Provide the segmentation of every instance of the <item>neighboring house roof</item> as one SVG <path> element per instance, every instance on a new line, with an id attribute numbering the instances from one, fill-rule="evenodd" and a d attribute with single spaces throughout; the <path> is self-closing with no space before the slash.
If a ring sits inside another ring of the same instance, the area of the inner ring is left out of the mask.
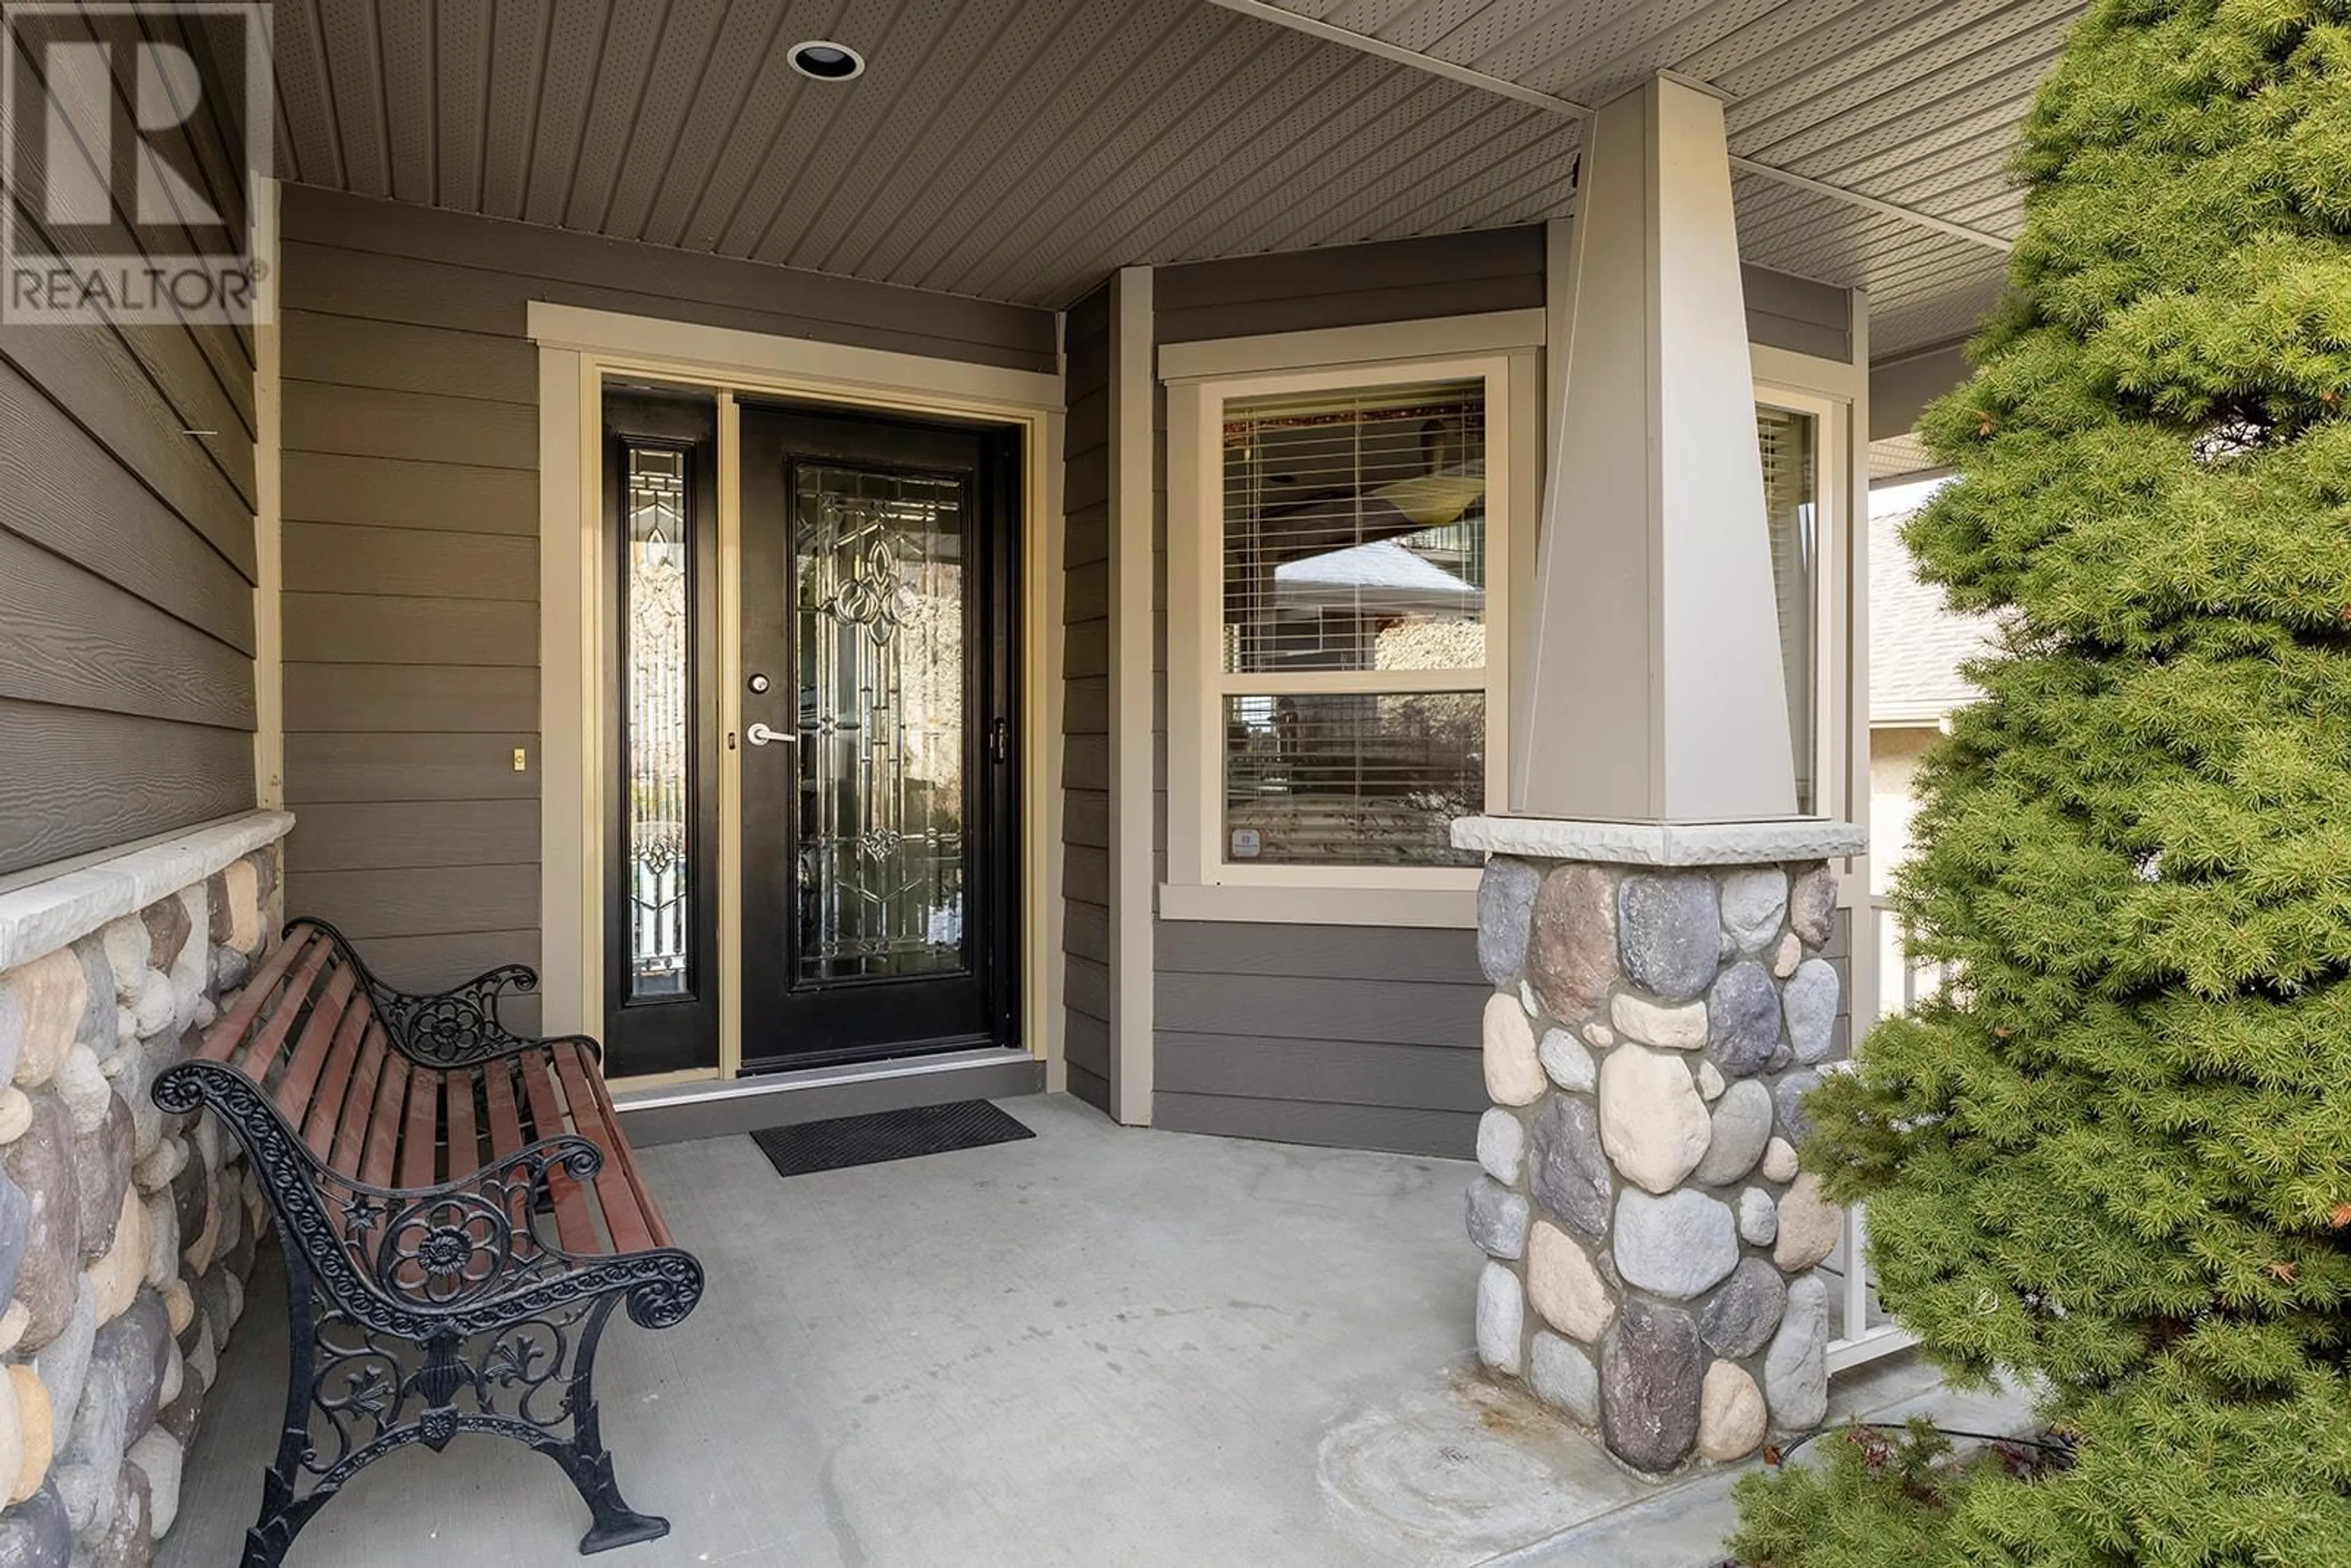
<path id="1" fill-rule="evenodd" d="M 1374 613 L 1400 613 L 1416 610 L 1458 613 L 1474 610 L 1483 601 L 1479 590 L 1393 540 L 1384 540 L 1313 556 L 1276 568 L 1277 601 L 1284 608 L 1327 604 Z"/>
<path id="2" fill-rule="evenodd" d="M 1916 511 L 1903 511 L 1871 518 L 1869 546 L 1869 714 L 1872 726 L 1929 725 L 1980 695 L 1959 673 L 1959 666 L 1988 648 L 1993 628 L 1990 617 L 1955 614 L 1946 608 L 1940 587 L 1921 581 L 1899 534 Z"/>

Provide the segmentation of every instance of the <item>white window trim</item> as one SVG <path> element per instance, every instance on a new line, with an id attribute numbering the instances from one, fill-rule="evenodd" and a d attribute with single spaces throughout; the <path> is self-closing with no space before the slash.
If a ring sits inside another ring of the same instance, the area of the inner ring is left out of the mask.
<path id="1" fill-rule="evenodd" d="M 1384 328 L 1342 329 L 1162 349 L 1161 368 L 1168 385 L 1168 866 L 1158 905 L 1162 918 L 1455 926 L 1473 925 L 1478 868 L 1271 865 L 1232 863 L 1222 855 L 1222 727 L 1217 712 L 1227 689 L 1252 683 L 1217 669 L 1222 536 L 1220 446 L 1206 439 L 1228 398 L 1475 376 L 1486 382 L 1488 492 L 1487 796 L 1498 802 L 1506 789 L 1514 591 L 1531 577 L 1531 527 L 1540 479 L 1541 382 L 1538 351 L 1545 328 L 1541 310 L 1412 323 L 1409 336 Z M 1366 689 L 1478 689 L 1450 673 L 1366 674 Z"/>
<path id="2" fill-rule="evenodd" d="M 1841 482 L 1849 470 L 1852 398 L 1803 386 L 1758 378 L 1753 390 L 1757 404 L 1813 417 L 1818 442 L 1814 476 L 1817 534 L 1813 573 L 1813 814 L 1851 819 L 1843 770 L 1842 724 L 1846 695 L 1846 663 L 1841 655 L 1850 623 L 1844 589 L 1851 544 L 1849 486 Z"/>

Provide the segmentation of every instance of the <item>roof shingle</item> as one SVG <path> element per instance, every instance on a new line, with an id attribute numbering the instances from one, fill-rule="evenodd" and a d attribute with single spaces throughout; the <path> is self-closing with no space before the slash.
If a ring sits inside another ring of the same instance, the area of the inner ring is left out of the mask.
<path id="1" fill-rule="evenodd" d="M 1959 673 L 1959 665 L 1989 650 L 1994 632 L 1991 617 L 1956 614 L 1946 608 L 1940 587 L 1919 580 L 1915 563 L 1899 536 L 1916 511 L 1902 511 L 1871 518 L 1869 544 L 1869 716 L 1873 726 L 1933 724 L 1952 709 L 1976 699 L 1981 694 Z"/>

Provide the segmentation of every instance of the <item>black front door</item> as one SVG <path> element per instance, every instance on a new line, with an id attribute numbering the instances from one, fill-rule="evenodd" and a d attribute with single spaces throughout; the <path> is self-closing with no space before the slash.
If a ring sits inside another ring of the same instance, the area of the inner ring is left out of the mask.
<path id="1" fill-rule="evenodd" d="M 1017 1040 L 1016 521 L 1019 449 L 1009 432 L 748 405 L 741 412 L 744 1056 L 747 1069 L 771 1069 Z"/>

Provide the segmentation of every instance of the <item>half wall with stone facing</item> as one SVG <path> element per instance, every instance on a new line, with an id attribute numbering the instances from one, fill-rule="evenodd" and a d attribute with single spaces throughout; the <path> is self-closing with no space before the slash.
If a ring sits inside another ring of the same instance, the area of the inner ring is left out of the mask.
<path id="1" fill-rule="evenodd" d="M 1770 824 L 1698 832 L 1560 823 L 1549 834 L 1489 818 L 1456 827 L 1464 847 L 1558 852 L 1491 855 L 1479 885 L 1479 965 L 1495 988 L 1484 1009 L 1483 1066 L 1491 1101 L 1479 1128 L 1479 1175 L 1467 1196 L 1468 1230 L 1487 1256 L 1475 1295 L 1479 1357 L 1600 1434 L 1612 1453 L 1642 1471 L 1666 1472 L 1692 1457 L 1726 1463 L 1756 1451 L 1770 1432 L 1812 1428 L 1826 1415 L 1830 1291 L 1815 1270 L 1840 1239 L 1842 1214 L 1795 1166 L 1803 1098 L 1834 1052 L 1843 976 L 1827 957 L 1837 888 L 1824 854 L 1858 852 L 1859 834 L 1835 824 Z M 1676 863 L 1699 852 L 1715 863 Z"/>
<path id="2" fill-rule="evenodd" d="M 282 924 L 280 842 L 290 818 L 257 814 L 0 896 L 0 1568 L 144 1564 L 177 1512 L 182 1460 L 243 1296 L 266 1212 L 258 1191 L 216 1119 L 164 1115 L 148 1094 L 155 1075 L 189 1054 Z"/>

